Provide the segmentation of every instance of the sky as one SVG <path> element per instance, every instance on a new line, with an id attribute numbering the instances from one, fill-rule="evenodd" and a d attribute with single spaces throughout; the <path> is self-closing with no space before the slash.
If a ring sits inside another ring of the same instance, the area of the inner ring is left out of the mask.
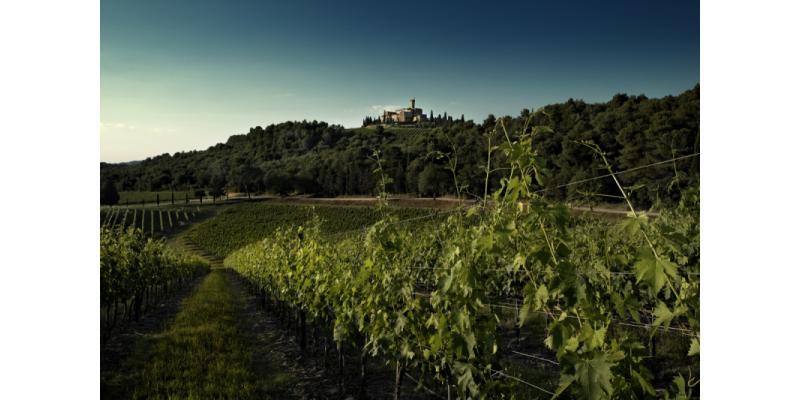
<path id="1" fill-rule="evenodd" d="M 364 116 L 378 116 L 383 110 L 406 106 L 412 97 L 423 110 L 481 121 L 489 114 L 516 115 L 524 108 L 533 109 L 572 98 L 592 102 L 608 101 L 616 92 L 655 97 L 679 94 L 700 82 L 700 28 L 699 1 L 473 1 L 397 2 L 297 0 L 289 1 L 224 0 L 101 0 L 101 116 L 100 127 L 101 161 L 116 162 L 138 160 L 165 153 L 205 149 L 253 127 L 293 120 L 320 120 L 349 127 L 359 127 Z"/>

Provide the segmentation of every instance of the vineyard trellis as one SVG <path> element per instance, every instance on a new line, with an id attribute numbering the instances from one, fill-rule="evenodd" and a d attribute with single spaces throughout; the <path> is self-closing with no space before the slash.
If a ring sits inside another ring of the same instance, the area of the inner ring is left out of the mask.
<path id="1" fill-rule="evenodd" d="M 591 143 L 584 143 L 609 171 L 607 175 L 591 179 L 613 178 L 630 207 L 630 216 L 614 225 L 592 221 L 577 226 L 570 224 L 566 206 L 546 203 L 533 183 L 543 184 L 543 168 L 531 142 L 547 128 L 526 129 L 513 141 L 505 130 L 502 144 L 489 147 L 489 153 L 502 150 L 509 163 L 508 174 L 501 182 L 501 188 L 484 201 L 467 209 L 459 208 L 404 221 L 388 216 L 367 229 L 340 233 L 342 240 L 334 241 L 320 233 L 319 222 L 304 227 L 279 229 L 265 240 L 231 254 L 224 263 L 241 274 L 279 315 L 296 315 L 303 332 L 300 342 L 304 348 L 306 324 L 314 323 L 330 334 L 340 352 L 346 343 L 359 348 L 363 381 L 365 356 L 378 356 L 396 369 L 395 398 L 399 395 L 400 379 L 412 369 L 450 389 L 453 384 L 460 398 L 483 398 L 509 392 L 508 380 L 534 387 L 548 396 L 570 395 L 588 399 L 690 396 L 700 381 L 694 376 L 699 358 L 699 190 L 687 188 L 677 209 L 664 212 L 654 221 L 633 209 L 621 184 L 602 151 Z M 552 353 L 561 379 L 552 391 L 505 371 L 500 340 L 502 313 L 494 311 L 498 306 L 512 309 L 517 328 L 530 324 L 535 314 L 545 318 L 547 337 L 543 343 Z M 687 338 L 680 346 L 690 363 L 676 371 L 668 385 L 647 367 L 655 349 L 654 336 L 662 330 Z M 450 216 L 438 226 L 428 229 L 402 227 L 409 222 L 447 212 Z M 522 304 L 497 304 L 497 298 L 521 299 Z M 688 155 L 653 164 L 661 165 L 697 155 Z M 432 289 L 420 296 L 419 286 Z M 344 235 L 361 231 L 357 238 Z"/>
<path id="2" fill-rule="evenodd" d="M 100 279 L 101 301 L 101 336 L 105 341 L 120 322 L 125 321 L 138 320 L 142 313 L 153 305 L 158 299 L 191 281 L 195 277 L 207 272 L 210 266 L 200 258 L 178 255 L 168 251 L 163 240 L 156 240 L 146 237 L 142 230 L 131 227 L 126 229 L 101 229 Z"/>
<path id="3" fill-rule="evenodd" d="M 162 233 L 195 219 L 201 211 L 197 208 L 188 211 L 182 207 L 174 209 L 158 207 L 152 208 L 125 208 L 120 207 L 101 210 L 101 228 L 125 229 L 131 227 L 139 229 L 151 236 Z M 172 219 L 177 219 L 177 224 Z M 129 219 L 129 214 L 133 215 Z"/>

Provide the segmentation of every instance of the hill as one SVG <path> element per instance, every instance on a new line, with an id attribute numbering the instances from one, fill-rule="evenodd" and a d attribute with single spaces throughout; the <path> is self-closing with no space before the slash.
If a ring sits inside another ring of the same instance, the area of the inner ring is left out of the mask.
<path id="1" fill-rule="evenodd" d="M 618 94 L 607 102 L 591 104 L 571 99 L 563 103 L 549 105 L 533 112 L 524 108 L 515 118 L 488 116 L 482 123 L 454 121 L 435 128 L 381 128 L 371 127 L 348 129 L 318 121 L 285 122 L 264 127 L 258 126 L 205 150 L 164 154 L 135 163 L 101 164 L 101 180 L 112 179 L 121 191 L 133 191 L 202 188 L 219 192 L 229 190 L 245 192 L 304 193 L 330 196 L 374 193 L 376 187 L 374 150 L 380 150 L 384 170 L 392 180 L 389 190 L 396 193 L 414 193 L 427 196 L 456 193 L 453 175 L 447 166 L 454 166 L 458 182 L 466 195 L 483 195 L 488 140 L 491 136 L 493 145 L 505 140 L 499 121 L 510 132 L 519 132 L 530 117 L 532 124 L 550 127 L 553 132 L 539 135 L 533 145 L 543 157 L 546 171 L 544 187 L 553 187 L 605 173 L 592 152 L 575 141 L 592 140 L 604 150 L 615 169 L 624 170 L 699 152 L 700 90 L 698 86 L 677 96 L 654 98 Z M 699 182 L 699 156 L 625 174 L 622 183 L 635 189 L 632 197 L 638 206 L 674 202 L 679 194 L 675 187 Z M 548 191 L 547 195 L 559 199 L 598 199 L 597 195 L 617 193 L 610 179 Z M 501 172 L 493 172 L 488 181 L 490 191 L 498 186 Z M 492 165 L 502 165 L 503 154 L 494 151 Z"/>

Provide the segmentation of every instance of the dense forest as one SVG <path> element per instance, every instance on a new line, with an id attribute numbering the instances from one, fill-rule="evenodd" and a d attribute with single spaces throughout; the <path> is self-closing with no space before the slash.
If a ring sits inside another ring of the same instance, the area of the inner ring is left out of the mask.
<path id="1" fill-rule="evenodd" d="M 483 196 L 489 140 L 494 145 L 506 140 L 503 128 L 514 138 L 514 132 L 520 132 L 530 118 L 532 126 L 545 126 L 553 130 L 537 135 L 533 145 L 545 161 L 542 187 L 551 188 L 571 182 L 605 174 L 605 167 L 592 150 L 577 142 L 589 140 L 600 146 L 615 170 L 620 171 L 699 152 L 700 89 L 698 85 L 680 95 L 654 99 L 618 94 L 606 103 L 591 104 L 572 99 L 534 111 L 523 109 L 518 116 L 496 117 L 490 114 L 482 123 L 446 118 L 434 128 L 373 126 L 351 129 L 316 121 L 288 122 L 250 129 L 249 133 L 231 136 L 226 143 L 220 143 L 205 150 L 166 154 L 131 163 L 101 163 L 101 182 L 125 191 L 204 190 L 212 196 L 231 191 L 243 192 L 302 193 L 318 195 L 371 194 L 376 191 L 375 150 L 379 151 L 383 169 L 392 180 L 391 192 L 435 196 L 457 193 L 455 174 L 462 196 Z M 679 188 L 699 183 L 699 156 L 623 174 L 622 184 L 632 189 L 632 197 L 639 207 L 674 203 L 679 197 Z M 548 191 L 546 195 L 555 199 L 615 201 L 610 195 L 619 195 L 612 179 L 604 179 Z M 504 171 L 494 171 L 489 180 L 489 192 L 496 188 Z M 494 151 L 492 165 L 504 165 L 501 152 Z"/>

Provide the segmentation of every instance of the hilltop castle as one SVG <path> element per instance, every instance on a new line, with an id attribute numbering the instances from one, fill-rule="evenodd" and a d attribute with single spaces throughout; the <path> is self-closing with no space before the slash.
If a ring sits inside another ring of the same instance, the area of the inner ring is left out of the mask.
<path id="1" fill-rule="evenodd" d="M 423 122 L 428 120 L 426 114 L 423 114 L 423 110 L 415 107 L 415 99 L 410 99 L 410 107 L 400 109 L 393 111 L 384 110 L 384 112 L 380 119 L 382 123 L 386 124 L 386 123 L 409 124 Z"/>

